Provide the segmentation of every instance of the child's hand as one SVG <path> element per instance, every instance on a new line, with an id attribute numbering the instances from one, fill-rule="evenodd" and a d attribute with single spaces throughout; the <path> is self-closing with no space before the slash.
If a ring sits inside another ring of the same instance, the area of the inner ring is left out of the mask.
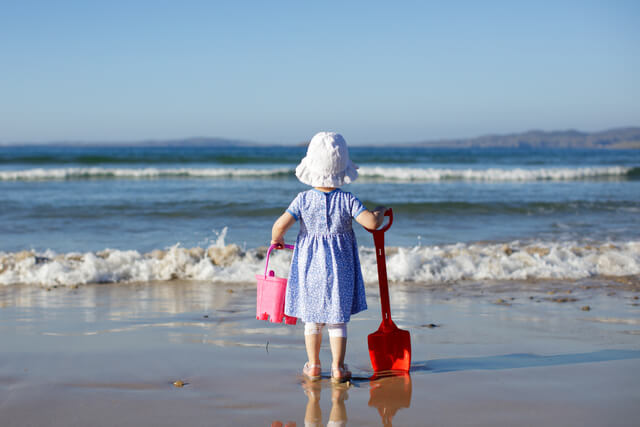
<path id="1" fill-rule="evenodd" d="M 277 250 L 278 249 L 280 249 L 284 248 L 284 243 L 285 245 L 284 238 L 279 238 L 281 239 L 272 239 L 271 241 L 271 245 L 276 245 Z"/>
<path id="2" fill-rule="evenodd" d="M 386 212 L 387 208 L 388 207 L 382 206 L 378 206 L 374 209 L 373 213 L 375 217 L 376 221 L 376 228 L 378 228 L 383 224 L 384 220 L 384 213 Z"/>
<path id="3" fill-rule="evenodd" d="M 384 213 L 388 208 L 384 206 L 378 206 L 372 211 L 366 210 L 360 214 L 357 218 L 355 218 L 357 222 L 367 229 L 371 231 L 377 229 L 381 226 L 384 221 Z"/>
<path id="4" fill-rule="evenodd" d="M 271 245 L 277 245 L 277 249 L 283 249 L 285 244 L 284 240 L 284 236 L 289 228 L 295 223 L 296 219 L 290 213 L 286 212 L 273 224 L 272 230 L 272 234 Z"/>

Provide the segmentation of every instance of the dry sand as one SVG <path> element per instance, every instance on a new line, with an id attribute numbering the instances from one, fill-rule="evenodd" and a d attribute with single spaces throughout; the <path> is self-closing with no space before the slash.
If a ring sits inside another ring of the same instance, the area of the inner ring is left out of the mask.
<path id="1" fill-rule="evenodd" d="M 601 282 L 528 284 L 524 293 L 522 284 L 496 284 L 492 286 L 455 286 L 437 291 L 413 283 L 392 286 L 392 313 L 397 324 L 412 333 L 413 361 L 411 375 L 372 381 L 365 336 L 376 329 L 380 321 L 376 288 L 368 288 L 369 310 L 352 318 L 347 359 L 356 378 L 350 385 L 332 386 L 326 375 L 320 383 L 307 384 L 299 374 L 305 358 L 301 326 L 274 325 L 254 319 L 254 286 L 178 282 L 83 286 L 76 289 L 15 286 L 0 288 L 0 418 L 2 426 L 237 426 L 286 424 L 347 419 L 348 426 L 382 425 L 386 421 L 398 426 L 494 425 L 635 426 L 640 418 L 640 310 L 637 289 Z M 330 355 L 327 344 L 322 349 L 323 366 L 329 367 Z"/>

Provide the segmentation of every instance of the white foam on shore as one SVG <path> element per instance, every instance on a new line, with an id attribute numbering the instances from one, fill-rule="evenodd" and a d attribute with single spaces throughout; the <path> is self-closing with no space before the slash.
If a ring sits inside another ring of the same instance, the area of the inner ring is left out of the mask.
<path id="1" fill-rule="evenodd" d="M 632 168 L 620 166 L 598 167 L 568 167 L 531 169 L 519 168 L 503 169 L 499 168 L 485 169 L 454 169 L 432 168 L 382 167 L 362 166 L 359 170 L 359 176 L 364 179 L 369 179 L 404 182 L 419 181 L 463 180 L 478 181 L 502 181 L 575 180 L 602 177 L 617 177 L 626 175 Z M 86 179 L 111 179 L 118 178 L 141 179 L 153 179 L 167 177 L 228 178 L 257 177 L 273 177 L 285 175 L 293 175 L 293 169 L 289 168 L 149 168 L 113 168 L 93 167 L 87 168 L 71 167 L 69 168 L 40 168 L 20 170 L 0 171 L 0 181 L 24 181 Z"/>
<path id="2" fill-rule="evenodd" d="M 575 242 L 538 242 L 525 244 L 516 241 L 505 244 L 457 244 L 442 246 L 427 246 L 387 248 L 387 264 L 388 276 L 391 281 L 434 283 L 434 284 L 468 280 L 479 281 L 543 279 L 577 279 L 598 276 L 619 276 L 640 274 L 640 241 L 592 244 L 579 244 Z M 0 252 L 0 285 L 24 284 L 47 286 L 68 286 L 91 283 L 110 283 L 140 281 L 165 281 L 175 279 L 226 282 L 255 282 L 255 275 L 264 271 L 264 248 L 243 251 L 235 244 L 224 244 L 224 232 L 217 243 L 207 248 L 184 248 L 178 245 L 144 254 L 134 250 L 105 250 L 100 252 L 56 254 L 52 251 L 37 253 L 26 251 L 15 253 Z M 360 247 L 360 255 L 365 282 L 377 283 L 377 272 L 374 248 Z M 291 251 L 278 251 L 271 258 L 269 267 L 283 278 L 288 274 Z"/>

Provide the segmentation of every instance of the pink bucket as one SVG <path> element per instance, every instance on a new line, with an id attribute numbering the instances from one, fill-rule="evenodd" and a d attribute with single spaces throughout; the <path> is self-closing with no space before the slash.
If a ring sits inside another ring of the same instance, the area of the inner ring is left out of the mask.
<path id="1" fill-rule="evenodd" d="M 276 248 L 276 245 L 271 245 L 268 250 L 266 257 L 266 263 L 264 275 L 256 275 L 257 283 L 256 318 L 259 320 L 269 320 L 273 323 L 281 323 L 284 317 L 285 324 L 295 325 L 297 321 L 297 317 L 291 317 L 284 314 L 285 295 L 286 291 L 287 279 L 276 277 L 273 270 L 268 271 L 268 264 L 271 251 Z M 293 245 L 284 245 L 288 249 L 294 249 Z"/>

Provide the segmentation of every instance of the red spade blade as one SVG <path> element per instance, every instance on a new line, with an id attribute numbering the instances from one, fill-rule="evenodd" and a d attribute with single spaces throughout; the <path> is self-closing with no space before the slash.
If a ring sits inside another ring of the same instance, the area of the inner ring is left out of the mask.
<path id="1" fill-rule="evenodd" d="M 399 329 L 391 320 L 386 325 L 384 320 L 379 329 L 375 332 L 368 335 L 368 344 L 371 362 L 374 372 L 389 371 L 400 371 L 407 372 L 410 370 L 411 356 L 411 350 L 410 335 L 409 331 Z"/>

